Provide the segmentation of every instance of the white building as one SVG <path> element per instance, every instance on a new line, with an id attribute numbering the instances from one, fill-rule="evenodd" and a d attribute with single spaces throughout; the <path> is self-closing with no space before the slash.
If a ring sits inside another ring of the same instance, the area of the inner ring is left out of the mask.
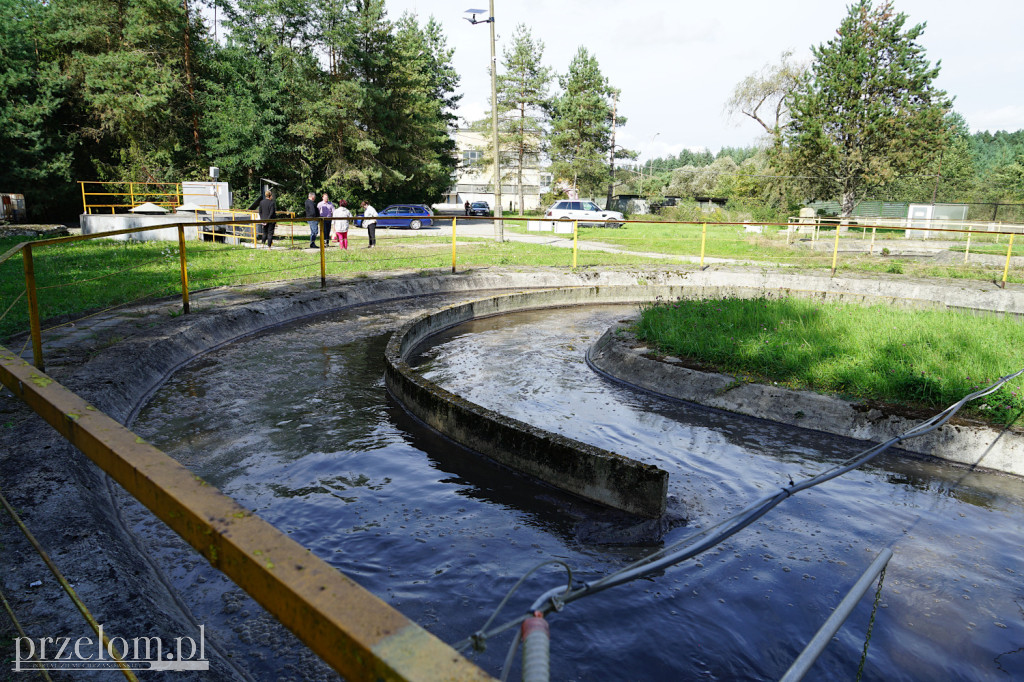
<path id="1" fill-rule="evenodd" d="M 453 185 L 445 199 L 445 203 L 462 205 L 466 202 L 485 201 L 493 208 L 495 204 L 493 185 L 493 164 L 483 164 L 484 153 L 491 148 L 491 135 L 462 128 L 454 135 L 460 162 L 453 178 Z M 540 166 L 540 159 L 535 156 L 525 164 L 522 175 L 523 210 L 536 210 L 545 206 L 543 196 L 551 190 L 552 174 Z M 501 186 L 503 212 L 518 212 L 519 202 L 518 172 L 502 169 L 504 177 Z"/>

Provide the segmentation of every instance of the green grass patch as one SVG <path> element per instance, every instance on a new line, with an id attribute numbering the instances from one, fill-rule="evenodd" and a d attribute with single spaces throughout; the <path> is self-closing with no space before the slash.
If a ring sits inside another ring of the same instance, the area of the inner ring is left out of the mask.
<path id="1" fill-rule="evenodd" d="M 98 239 L 34 248 L 34 262 L 41 318 L 50 326 L 99 310 L 138 300 L 180 296 L 180 261 L 176 242 L 141 242 Z M 304 249 L 309 237 L 302 235 L 293 242 L 287 237 L 277 240 L 272 250 L 193 241 L 186 244 L 190 290 L 282 280 L 320 278 L 320 251 Z M 451 271 L 451 235 L 428 236 L 380 229 L 376 249 L 366 249 L 366 237 L 352 235 L 347 252 L 338 248 L 335 242 L 326 252 L 326 271 L 329 276 L 362 276 L 381 271 Z M 492 238 L 458 238 L 456 260 L 456 270 L 495 265 L 533 267 L 572 267 L 572 250 L 547 245 L 513 242 L 496 243 Z M 28 330 L 28 313 L 22 256 L 17 255 L 0 265 L 0 339 Z M 620 254 L 601 254 L 579 259 L 576 266 L 636 264 L 636 257 Z M 22 238 L 0 239 L 0 254 L 26 239 Z M 673 259 L 646 259 L 647 263 L 670 263 Z"/>
<path id="2" fill-rule="evenodd" d="M 831 303 L 802 299 L 761 299 L 689 300 L 645 306 L 635 329 L 637 337 L 668 354 L 689 358 L 722 371 L 790 387 L 939 410 L 1003 376 L 1019 370 L 1024 362 L 1020 352 L 1024 339 L 1024 324 L 1017 317 Z M 1019 379 L 969 406 L 969 413 L 1000 425 L 1011 422 L 1024 408 L 1024 393 Z"/>

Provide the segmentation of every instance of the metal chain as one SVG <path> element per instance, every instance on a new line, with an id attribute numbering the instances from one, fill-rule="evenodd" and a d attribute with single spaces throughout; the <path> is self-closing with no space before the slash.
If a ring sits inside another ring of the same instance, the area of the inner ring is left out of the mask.
<path id="1" fill-rule="evenodd" d="M 872 611 L 868 626 L 863 650 L 856 677 L 856 682 L 860 682 L 866 661 L 868 650 L 882 590 L 887 566 L 884 566 L 879 575 L 878 584 Z"/>

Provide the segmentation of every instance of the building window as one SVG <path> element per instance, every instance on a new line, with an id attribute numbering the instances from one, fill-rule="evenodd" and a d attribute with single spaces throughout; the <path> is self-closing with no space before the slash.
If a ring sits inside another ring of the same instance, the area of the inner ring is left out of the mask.
<path id="1" fill-rule="evenodd" d="M 465 150 L 462 152 L 463 162 L 463 166 L 467 168 L 479 163 L 481 161 L 483 153 L 478 150 Z"/>

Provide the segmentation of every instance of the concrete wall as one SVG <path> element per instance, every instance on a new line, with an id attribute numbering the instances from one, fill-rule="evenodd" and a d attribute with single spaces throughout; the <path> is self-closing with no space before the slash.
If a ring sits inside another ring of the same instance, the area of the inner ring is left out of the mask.
<path id="1" fill-rule="evenodd" d="M 185 222 L 196 222 L 191 214 L 186 216 L 173 214 L 151 215 L 121 214 L 81 214 L 80 219 L 82 234 L 93 234 L 149 226 L 174 225 Z M 177 230 L 173 226 L 124 235 L 116 235 L 109 238 L 120 241 L 178 241 Z M 193 227 L 185 227 L 185 239 L 193 240 L 197 238 L 197 228 Z"/>
<path id="2" fill-rule="evenodd" d="M 682 293 L 677 287 L 652 287 L 628 286 L 560 289 L 498 296 L 449 307 L 416 319 L 394 334 L 386 350 L 386 384 L 393 395 L 413 414 L 448 437 L 509 467 L 593 502 L 648 518 L 657 518 L 665 512 L 668 476 L 664 470 L 570 438 L 541 429 L 485 408 L 455 395 L 426 379 L 408 365 L 406 360 L 422 342 L 432 335 L 471 319 L 522 310 L 599 303 L 615 303 L 651 300 L 652 296 Z"/>

